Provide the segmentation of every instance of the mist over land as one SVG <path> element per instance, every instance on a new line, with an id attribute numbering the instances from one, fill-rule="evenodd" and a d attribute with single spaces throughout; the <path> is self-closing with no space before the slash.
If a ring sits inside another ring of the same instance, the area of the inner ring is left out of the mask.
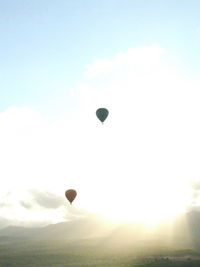
<path id="1" fill-rule="evenodd" d="M 133 222 L 119 223 L 113 223 L 91 214 L 85 217 L 55 224 L 48 225 L 44 227 L 34 227 L 30 228 L 11 225 L 0 229 L 0 266 L 101 266 L 184 266 L 200 266 L 200 212 L 196 211 L 192 211 L 175 217 L 173 221 L 160 223 L 156 225 L 148 226 Z M 187 265 L 180 265 L 186 261 Z M 154 265 L 145 265 L 150 264 L 154 261 Z M 172 265 L 178 262 L 179 265 Z M 198 265 L 189 265 L 194 263 Z"/>

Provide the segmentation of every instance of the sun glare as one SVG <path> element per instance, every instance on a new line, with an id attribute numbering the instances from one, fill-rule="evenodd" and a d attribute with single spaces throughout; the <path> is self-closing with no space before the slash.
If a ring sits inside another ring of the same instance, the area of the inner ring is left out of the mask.
<path id="1" fill-rule="evenodd" d="M 125 188 L 115 186 L 103 192 L 100 187 L 92 197 L 92 202 L 91 199 L 91 192 L 85 192 L 86 199 L 82 199 L 82 204 L 78 200 L 78 205 L 81 204 L 82 208 L 86 209 L 92 212 L 105 216 L 109 220 L 113 222 L 119 223 L 124 222 L 135 222 L 144 224 L 148 225 L 152 225 L 156 224 L 160 222 L 168 221 L 172 219 L 177 215 L 185 211 L 189 200 L 189 192 L 187 192 L 187 188 L 178 186 L 178 184 L 172 188 L 170 186 L 164 189 L 159 183 L 157 187 L 154 187 L 149 185 L 144 189 L 142 185 L 138 182 L 137 187 L 135 183 L 135 190 L 130 184 Z"/>
<path id="2" fill-rule="evenodd" d="M 87 147 L 87 153 L 83 156 L 88 159 L 83 169 L 87 174 L 79 173 L 79 169 L 77 169 L 77 176 L 83 177 L 82 181 L 79 180 L 77 184 L 78 188 L 78 197 L 75 204 L 82 209 L 103 215 L 112 221 L 119 222 L 127 222 L 132 221 L 152 225 L 163 221 L 170 220 L 175 216 L 185 211 L 191 198 L 187 179 L 179 174 L 177 167 L 169 161 L 169 155 L 166 147 L 165 152 L 159 150 L 159 143 L 152 146 L 150 141 L 144 145 L 143 139 L 133 138 L 124 134 L 124 130 L 117 126 L 108 124 L 99 129 L 94 130 L 88 140 L 90 147 Z M 171 164 L 168 169 L 166 164 Z M 144 146 L 143 148 L 140 143 Z"/>

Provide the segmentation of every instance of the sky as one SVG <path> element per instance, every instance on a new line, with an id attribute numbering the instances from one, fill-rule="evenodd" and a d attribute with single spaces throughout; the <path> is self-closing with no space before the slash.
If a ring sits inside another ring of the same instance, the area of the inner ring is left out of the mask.
<path id="1" fill-rule="evenodd" d="M 181 212 L 192 209 L 198 209 L 200 202 L 200 163 L 199 90 L 200 56 L 199 52 L 200 36 L 199 1 L 123 1 L 115 0 L 90 1 L 12 0 L 0 2 L 0 173 L 1 180 L 0 195 L 0 226 L 15 224 L 29 226 L 53 223 L 81 216 L 85 211 L 104 215 L 113 220 L 122 221 L 127 220 L 153 223 L 161 220 L 168 219 Z M 107 107 L 110 115 L 102 126 L 94 114 L 99 107 Z M 76 188 L 78 195 L 72 207 L 68 204 L 63 193 L 70 188 Z"/>

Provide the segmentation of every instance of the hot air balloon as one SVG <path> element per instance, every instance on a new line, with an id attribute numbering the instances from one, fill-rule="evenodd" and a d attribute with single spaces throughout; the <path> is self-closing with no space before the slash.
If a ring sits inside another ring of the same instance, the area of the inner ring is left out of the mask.
<path id="1" fill-rule="evenodd" d="M 66 191 L 65 194 L 66 197 L 70 203 L 71 205 L 73 201 L 76 197 L 77 193 L 74 189 L 70 189 Z"/>
<path id="2" fill-rule="evenodd" d="M 97 108 L 96 114 L 97 118 L 103 123 L 106 119 L 108 117 L 109 111 L 105 108 L 99 108 L 98 110 Z"/>

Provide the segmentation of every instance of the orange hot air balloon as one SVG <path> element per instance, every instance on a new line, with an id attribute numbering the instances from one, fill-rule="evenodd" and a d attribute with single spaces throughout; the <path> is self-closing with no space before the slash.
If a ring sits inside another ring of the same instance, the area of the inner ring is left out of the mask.
<path id="1" fill-rule="evenodd" d="M 71 205 L 73 201 L 76 197 L 77 193 L 74 189 L 70 189 L 66 191 L 65 194 L 66 197 L 70 203 Z"/>

